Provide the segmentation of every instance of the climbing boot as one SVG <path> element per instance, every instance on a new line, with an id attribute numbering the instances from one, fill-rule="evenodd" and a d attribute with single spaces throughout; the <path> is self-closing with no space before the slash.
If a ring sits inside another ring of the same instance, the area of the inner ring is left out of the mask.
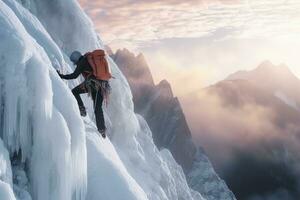
<path id="1" fill-rule="evenodd" d="M 105 137 L 106 139 L 106 132 L 105 134 L 106 130 L 104 129 L 100 129 L 102 130 L 98 130 L 98 131 L 104 139 Z"/>
<path id="2" fill-rule="evenodd" d="M 86 110 L 84 106 L 80 106 L 79 108 L 81 116 L 85 116 L 84 117 L 87 115 Z"/>

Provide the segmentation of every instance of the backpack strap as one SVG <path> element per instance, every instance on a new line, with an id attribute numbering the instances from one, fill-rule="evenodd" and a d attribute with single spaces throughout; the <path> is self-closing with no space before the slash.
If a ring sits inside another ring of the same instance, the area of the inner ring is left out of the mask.
<path id="1" fill-rule="evenodd" d="M 91 65 L 93 71 L 96 67 L 96 65 L 94 61 L 93 56 L 91 52 L 86 53 L 85 55 L 87 59 L 89 64 Z"/>

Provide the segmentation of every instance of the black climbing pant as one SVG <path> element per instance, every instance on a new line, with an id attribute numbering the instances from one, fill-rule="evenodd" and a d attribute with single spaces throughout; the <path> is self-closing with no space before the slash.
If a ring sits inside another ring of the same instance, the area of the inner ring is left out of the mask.
<path id="1" fill-rule="evenodd" d="M 91 87 L 91 95 L 93 100 L 94 106 L 94 110 L 96 121 L 96 123 L 98 130 L 105 130 L 105 124 L 103 112 L 102 107 L 103 102 L 103 98 L 102 94 L 100 90 L 98 91 L 94 88 L 96 87 Z M 81 100 L 80 94 L 88 93 L 88 90 L 86 86 L 85 82 L 82 83 L 73 89 L 72 88 L 72 92 L 76 99 L 79 107 L 84 107 L 84 105 L 82 99 Z"/>

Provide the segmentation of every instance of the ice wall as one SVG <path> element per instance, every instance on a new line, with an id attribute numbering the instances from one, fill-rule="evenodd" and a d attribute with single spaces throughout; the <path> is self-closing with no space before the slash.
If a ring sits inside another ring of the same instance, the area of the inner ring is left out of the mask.
<path id="1" fill-rule="evenodd" d="M 11 200 L 15 200 L 15 196 L 12 190 L 12 174 L 10 161 L 9 156 L 9 154 L 3 143 L 1 139 L 0 140 L 0 199 Z"/>
<path id="2" fill-rule="evenodd" d="M 86 187 L 86 149 L 85 142 L 84 125 L 79 116 L 74 99 L 70 93 L 66 92 L 67 88 L 58 77 L 47 54 L 44 49 L 50 49 L 56 45 L 49 42 L 50 38 L 36 18 L 14 1 L 0 1 L 0 32 L 1 38 L 0 51 L 1 59 L 0 63 L 1 69 L 0 79 L 1 83 L 1 136 L 10 153 L 21 152 L 23 161 L 27 161 L 30 167 L 28 171 L 31 181 L 32 195 L 34 199 L 71 199 L 72 195 L 75 199 L 84 199 Z M 55 51 L 57 55 L 52 54 L 53 57 L 59 55 L 59 51 Z M 65 101 L 60 101 L 63 94 Z M 47 45 L 41 43 L 47 41 Z M 49 41 L 46 40 L 48 36 Z"/>
<path id="3" fill-rule="evenodd" d="M 16 200 L 16 199 L 12 190 L 11 186 L 4 182 L 0 181 L 0 199 L 7 200 Z"/>

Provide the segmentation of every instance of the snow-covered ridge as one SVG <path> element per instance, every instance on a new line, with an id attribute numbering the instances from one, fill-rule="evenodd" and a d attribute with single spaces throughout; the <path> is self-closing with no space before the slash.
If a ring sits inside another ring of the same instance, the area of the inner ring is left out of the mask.
<path id="1" fill-rule="evenodd" d="M 82 11 L 77 2 L 73 0 L 68 1 L 60 0 L 49 1 L 45 0 L 2 0 L 0 4 L 0 68 L 0 95 L 0 199 L 66 200 L 70 199 L 79 200 L 85 199 L 92 200 L 106 199 L 151 200 L 202 199 L 201 195 L 187 187 L 186 180 L 181 169 L 167 150 L 159 151 L 154 144 L 151 132 L 147 124 L 142 117 L 136 115 L 133 110 L 132 96 L 127 81 L 112 60 L 109 60 L 113 74 L 116 78 L 111 83 L 113 90 L 109 105 L 105 110 L 105 114 L 109 139 L 103 140 L 97 136 L 92 113 L 93 108 L 90 99 L 86 98 L 84 103 L 88 105 L 89 117 L 83 120 L 79 114 L 77 104 L 72 95 L 68 86 L 72 88 L 79 81 L 64 83 L 57 75 L 55 69 L 59 69 L 64 72 L 70 72 L 74 68 L 70 64 L 67 57 L 71 51 L 76 50 L 84 52 L 99 48 L 103 48 L 103 44 L 97 36 L 90 21 Z M 23 157 L 18 158 L 17 153 Z"/>

